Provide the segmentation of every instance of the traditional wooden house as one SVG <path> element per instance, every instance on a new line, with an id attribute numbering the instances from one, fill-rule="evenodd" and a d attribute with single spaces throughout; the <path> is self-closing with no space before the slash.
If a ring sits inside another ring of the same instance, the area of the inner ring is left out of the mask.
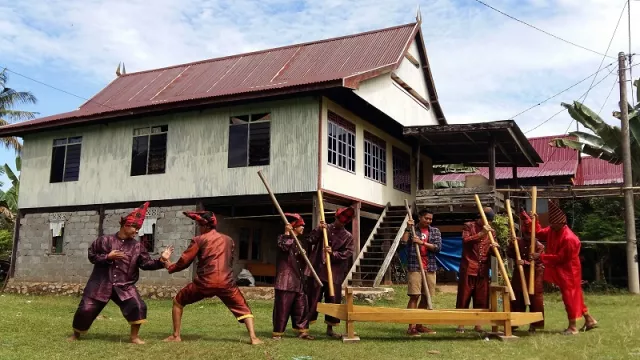
<path id="1" fill-rule="evenodd" d="M 418 187 L 431 187 L 431 158 L 417 152 L 417 141 L 403 136 L 404 126 L 446 124 L 433 81 L 419 22 L 343 37 L 120 75 L 77 110 L 1 127 L 0 136 L 19 136 L 24 140 L 19 207 L 20 225 L 15 237 L 13 281 L 83 283 L 93 268 L 87 259 L 87 248 L 98 235 L 117 231 L 119 217 L 148 199 L 152 203 L 139 235 L 151 253 L 173 244 L 178 252 L 185 249 L 196 228 L 182 213 L 186 210 L 205 209 L 216 211 L 221 230 L 236 239 L 236 271 L 246 268 L 266 284 L 275 274 L 275 240 L 283 226 L 256 171 L 263 171 L 285 211 L 302 213 L 310 225 L 318 222 L 317 189 L 323 190 L 328 219 L 338 206 L 353 205 L 357 210 L 351 229 L 360 249 L 360 239 L 384 226 L 397 230 L 405 216 L 402 204 L 406 197 L 412 202 Z M 180 285 L 191 279 L 188 272 L 170 275 L 160 271 L 142 273 L 142 284 Z"/>

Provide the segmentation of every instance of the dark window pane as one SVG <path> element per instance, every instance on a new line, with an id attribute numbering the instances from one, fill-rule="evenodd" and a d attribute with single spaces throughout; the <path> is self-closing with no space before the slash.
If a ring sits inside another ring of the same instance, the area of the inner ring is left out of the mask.
<path id="1" fill-rule="evenodd" d="M 243 167 L 247 165 L 247 156 L 248 148 L 247 144 L 248 140 L 248 125 L 234 125 L 229 127 L 229 138 L 228 161 L 228 168 Z"/>
<path id="2" fill-rule="evenodd" d="M 241 228 L 240 230 L 239 243 L 239 259 L 242 260 L 248 260 L 249 250 L 249 245 L 251 233 L 249 229 L 247 228 Z"/>
<path id="3" fill-rule="evenodd" d="M 148 174 L 158 174 L 165 173 L 166 159 L 166 154 L 167 134 L 165 133 L 156 135 L 152 135 L 150 138 L 149 156 L 148 165 Z"/>
<path id="4" fill-rule="evenodd" d="M 50 182 L 52 183 L 63 182 L 64 168 L 65 154 L 66 146 L 61 146 L 59 147 L 53 147 L 52 152 L 52 157 L 50 178 Z"/>
<path id="5" fill-rule="evenodd" d="M 131 171 L 131 176 L 146 175 L 148 148 L 149 136 L 139 136 L 133 138 L 132 154 Z"/>
<path id="6" fill-rule="evenodd" d="M 70 144 L 74 144 L 81 143 L 82 139 L 81 135 L 80 137 L 72 137 L 68 139 L 68 143 Z"/>
<path id="7" fill-rule="evenodd" d="M 63 139 L 55 139 L 53 143 L 53 146 L 58 146 L 65 145 L 67 143 L 67 139 L 65 138 Z"/>
<path id="8" fill-rule="evenodd" d="M 81 153 L 81 147 L 80 143 L 75 145 L 68 145 L 67 147 L 65 168 L 63 181 L 77 181 L 79 178 L 80 163 Z"/>
<path id="9" fill-rule="evenodd" d="M 253 232 L 252 243 L 251 256 L 251 260 L 260 260 L 261 258 L 261 230 L 259 229 L 254 229 Z"/>
<path id="10" fill-rule="evenodd" d="M 254 123 L 249 126 L 249 137 L 250 141 L 249 146 L 249 166 L 269 165 L 270 143 L 270 122 L 265 122 L 261 123 Z"/>

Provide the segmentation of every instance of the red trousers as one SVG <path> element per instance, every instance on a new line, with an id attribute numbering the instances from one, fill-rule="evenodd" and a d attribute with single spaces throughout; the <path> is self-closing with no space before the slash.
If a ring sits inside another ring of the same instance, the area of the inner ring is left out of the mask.
<path id="1" fill-rule="evenodd" d="M 236 317 L 237 321 L 243 323 L 245 318 L 252 318 L 254 317 L 243 295 L 240 291 L 237 286 L 234 286 L 226 288 L 203 288 L 199 287 L 193 283 L 190 283 L 180 290 L 174 299 L 174 304 L 182 308 L 187 305 L 197 302 L 206 298 L 215 297 L 217 296 L 227 307 L 233 314 Z"/>

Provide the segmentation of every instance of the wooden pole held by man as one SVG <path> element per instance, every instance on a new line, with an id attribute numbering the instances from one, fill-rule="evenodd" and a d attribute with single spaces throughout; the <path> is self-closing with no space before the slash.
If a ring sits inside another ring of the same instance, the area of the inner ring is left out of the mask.
<path id="1" fill-rule="evenodd" d="M 519 246 L 517 239 L 514 222 L 513 216 L 511 208 L 511 203 L 510 199 L 506 199 L 505 204 L 508 216 L 509 222 L 510 231 L 516 255 L 517 264 L 520 276 L 521 286 L 524 302 L 526 306 L 530 306 L 530 302 L 527 283 L 524 272 L 523 266 L 521 263 L 521 258 Z"/>
<path id="2" fill-rule="evenodd" d="M 537 187 L 533 186 L 531 191 L 532 197 L 532 211 L 531 236 L 530 252 L 531 254 L 535 253 L 536 241 L 536 235 L 537 209 Z M 535 292 L 535 261 L 531 259 L 530 263 L 529 282 L 529 294 L 534 296 Z"/>
<path id="3" fill-rule="evenodd" d="M 513 291 L 509 277 L 499 251 L 497 247 L 493 247 L 494 255 L 498 261 L 500 271 L 505 281 L 508 292 L 512 301 L 516 301 L 515 295 Z M 475 193 L 475 200 L 484 225 L 487 226 L 489 225 L 481 202 L 479 196 Z M 488 232 L 488 236 L 492 244 L 497 245 L 492 232 Z"/>
<path id="4" fill-rule="evenodd" d="M 273 203 L 280 215 L 283 221 L 286 225 L 290 225 L 269 185 L 261 170 L 257 172 L 270 196 Z M 316 272 L 306 254 L 306 252 L 299 241 L 296 235 L 291 231 L 291 235 L 292 235 L 298 248 L 306 263 L 308 268 L 318 284 L 322 287 L 322 282 Z"/>
<path id="5" fill-rule="evenodd" d="M 327 268 L 327 273 L 329 290 L 329 294 L 331 297 L 335 296 L 331 264 L 331 260 L 329 254 L 324 250 L 325 257 L 325 261 Z M 318 198 L 319 212 L 321 222 L 326 224 L 325 217 L 323 201 L 322 192 L 319 188 L 317 194 Z M 323 235 L 323 245 L 325 249 L 329 247 L 327 231 L 326 228 L 322 227 Z"/>
<path id="6" fill-rule="evenodd" d="M 422 281 L 423 294 L 427 301 L 427 308 L 432 311 L 432 301 L 428 285 L 426 274 L 420 253 L 420 249 L 418 244 L 414 244 L 416 253 L 417 260 L 420 266 Z M 404 199 L 405 205 L 409 220 L 413 220 L 411 210 L 409 207 L 408 200 Z M 411 226 L 411 232 L 412 240 L 415 236 L 416 238 L 415 227 Z"/>

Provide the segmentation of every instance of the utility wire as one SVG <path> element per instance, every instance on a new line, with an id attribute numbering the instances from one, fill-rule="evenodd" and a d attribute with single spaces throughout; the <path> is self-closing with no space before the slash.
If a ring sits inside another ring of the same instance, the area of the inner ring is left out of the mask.
<path id="1" fill-rule="evenodd" d="M 614 89 L 616 84 L 618 84 L 618 79 L 616 78 L 614 78 L 614 81 L 609 93 L 607 96 L 600 109 L 598 112 L 598 115 L 599 117 L 601 113 L 608 100 L 612 93 L 613 89 Z"/>
<path id="2" fill-rule="evenodd" d="M 32 81 L 53 89 L 61 92 L 89 102 L 92 102 L 108 108 L 114 110 L 119 110 L 104 104 L 98 102 L 72 93 L 56 87 L 30 77 L 14 71 L 6 67 L 3 67 L 3 69 L 11 73 Z"/>
<path id="3" fill-rule="evenodd" d="M 621 11 L 620 15 L 615 28 L 612 35 L 610 39 L 606 50 L 604 54 L 598 69 L 600 69 L 605 59 L 608 55 L 607 55 L 618 28 L 621 20 L 624 13 L 624 11 L 627 7 L 629 1 L 625 1 L 623 8 Z M 584 102 L 589 93 L 589 91 L 587 91 L 582 102 Z M 590 90 L 593 83 L 594 80 L 595 82 L 595 76 L 590 86 Z"/>
<path id="4" fill-rule="evenodd" d="M 632 66 L 633 56 L 631 52 L 632 50 L 632 46 L 631 23 L 631 4 L 630 6 L 631 1 L 629 0 L 628 1 L 627 9 L 628 13 L 628 25 L 629 59 L 629 67 L 631 83 L 631 106 L 635 106 L 634 88 L 633 83 Z"/>
<path id="5" fill-rule="evenodd" d="M 473 0 L 499 13 L 525 25 L 543 33 L 552 37 L 556 39 L 564 42 L 587 51 L 591 52 L 595 54 L 602 55 L 613 59 L 614 57 L 609 56 L 596 51 L 577 44 L 573 42 L 564 39 L 560 37 L 539 28 L 516 18 L 480 0 Z"/>
<path id="6" fill-rule="evenodd" d="M 616 63 L 617 62 L 612 62 L 603 68 L 599 68 L 599 70 L 595 72 L 584 78 L 578 82 L 561 91 L 542 101 L 530 107 L 511 117 L 512 119 L 525 113 L 541 105 L 554 98 L 571 89 L 587 80 L 593 76 L 595 80 L 595 76 L 600 72 L 603 71 Z M 592 86 L 593 82 L 589 85 Z"/>
<path id="7" fill-rule="evenodd" d="M 535 130 L 550 121 L 558 115 L 566 110 L 564 107 L 563 109 L 558 112 L 554 114 L 550 117 L 533 128 L 524 132 L 524 134 L 530 133 L 531 131 Z M 591 86 L 588 90 L 579 97 L 583 98 L 589 91 L 597 86 L 601 83 L 612 74 L 615 70 L 615 68 L 613 68 L 608 74 L 603 77 L 596 83 Z"/>

